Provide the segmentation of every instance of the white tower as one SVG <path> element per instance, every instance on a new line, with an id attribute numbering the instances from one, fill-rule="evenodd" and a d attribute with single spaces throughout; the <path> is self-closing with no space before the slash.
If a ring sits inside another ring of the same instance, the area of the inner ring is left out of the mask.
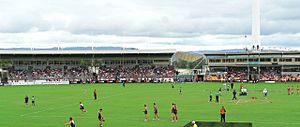
<path id="1" fill-rule="evenodd" d="M 252 44 L 256 46 L 257 45 L 261 46 L 260 30 L 261 26 L 260 28 L 261 23 L 260 14 L 260 0 L 253 0 L 252 11 Z"/>

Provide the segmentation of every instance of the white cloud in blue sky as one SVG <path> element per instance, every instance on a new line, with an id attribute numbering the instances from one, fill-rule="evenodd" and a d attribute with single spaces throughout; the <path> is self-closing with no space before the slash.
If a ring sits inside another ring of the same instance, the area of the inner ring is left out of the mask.
<path id="1" fill-rule="evenodd" d="M 141 48 L 175 48 L 178 50 L 192 50 L 242 48 L 251 44 L 250 36 L 251 32 L 251 0 L 163 0 L 75 0 L 53 0 L 49 1 L 33 0 L 0 0 L 0 43 L 1 47 L 50 47 L 59 46 L 63 47 L 78 46 L 119 46 Z M 263 0 L 261 2 L 262 12 L 262 44 L 266 47 L 275 47 L 300 48 L 300 31 L 300 0 Z"/>

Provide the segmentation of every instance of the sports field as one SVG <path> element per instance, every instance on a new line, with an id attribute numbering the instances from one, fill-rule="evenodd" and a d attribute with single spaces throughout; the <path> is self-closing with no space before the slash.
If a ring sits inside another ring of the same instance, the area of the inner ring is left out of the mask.
<path id="1" fill-rule="evenodd" d="M 127 84 L 125 89 L 119 84 L 108 84 L 56 85 L 34 86 L 10 86 L 0 87 L 0 126 L 3 127 L 64 127 L 71 115 L 76 123 L 76 127 L 98 127 L 97 112 L 99 108 L 103 108 L 103 115 L 106 120 L 103 126 L 110 127 L 181 127 L 192 120 L 211 121 L 219 121 L 219 109 L 224 105 L 227 111 L 226 120 L 240 122 L 244 121 L 249 122 L 253 122 L 254 127 L 300 127 L 300 96 L 287 96 L 287 86 L 292 85 L 296 86 L 296 83 L 276 84 L 266 84 L 262 83 L 256 84 L 245 84 L 250 94 L 245 97 L 238 97 L 238 101 L 232 101 L 232 92 L 222 92 L 221 103 L 208 103 L 209 95 L 209 90 L 216 90 L 222 87 L 222 83 L 190 83 L 180 84 L 175 84 L 175 88 L 171 88 L 172 84 Z M 179 121 L 172 123 L 170 118 L 171 114 L 170 111 L 171 103 L 176 103 L 178 109 Z M 36 106 L 25 106 L 24 101 L 25 94 L 29 96 L 29 100 L 31 103 L 31 95 L 36 96 Z M 153 102 L 157 102 L 160 121 L 153 121 Z M 148 105 L 149 113 L 149 121 L 144 123 L 143 107 L 144 103 Z M 263 97 L 262 92 L 257 91 L 266 88 L 270 91 L 267 100 Z M 82 113 L 79 109 L 79 103 L 81 100 L 88 112 Z M 93 100 L 93 90 L 97 88 L 98 100 Z M 179 95 L 179 88 L 182 87 L 183 95 Z M 239 89 L 239 84 L 235 83 L 235 88 Z M 252 100 L 253 95 L 257 97 L 257 100 Z"/>

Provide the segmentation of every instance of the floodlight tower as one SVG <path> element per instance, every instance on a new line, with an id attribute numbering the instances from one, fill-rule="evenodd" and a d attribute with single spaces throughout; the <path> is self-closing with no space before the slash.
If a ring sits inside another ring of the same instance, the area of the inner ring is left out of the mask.
<path id="1" fill-rule="evenodd" d="M 252 44 L 256 46 L 258 45 L 261 46 L 261 36 L 260 38 L 261 32 L 261 24 L 260 9 L 260 0 L 253 0 L 252 9 Z"/>
<path id="2" fill-rule="evenodd" d="M 248 55 L 248 60 L 249 62 L 249 58 L 252 57 L 258 58 L 257 64 L 253 65 L 250 66 L 248 63 L 247 67 L 248 65 L 248 80 L 252 80 L 255 81 L 258 79 L 260 79 L 260 60 L 261 42 L 261 23 L 260 6 L 260 1 L 262 0 L 252 0 L 253 4 L 252 2 L 252 51 L 254 52 L 258 52 L 258 55 Z M 250 72 L 251 70 L 251 74 Z"/>

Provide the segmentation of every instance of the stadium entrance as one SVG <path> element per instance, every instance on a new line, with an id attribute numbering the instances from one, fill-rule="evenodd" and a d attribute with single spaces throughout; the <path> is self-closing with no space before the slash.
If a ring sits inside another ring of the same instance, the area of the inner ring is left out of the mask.
<path id="1" fill-rule="evenodd" d="M 2 85 L 7 84 L 8 78 L 8 71 L 6 70 L 0 69 L 0 85 Z"/>
<path id="2" fill-rule="evenodd" d="M 258 66 L 254 66 L 252 67 L 248 67 L 249 72 L 248 76 L 249 75 L 248 79 L 253 82 L 256 82 L 259 78 L 260 68 Z"/>

